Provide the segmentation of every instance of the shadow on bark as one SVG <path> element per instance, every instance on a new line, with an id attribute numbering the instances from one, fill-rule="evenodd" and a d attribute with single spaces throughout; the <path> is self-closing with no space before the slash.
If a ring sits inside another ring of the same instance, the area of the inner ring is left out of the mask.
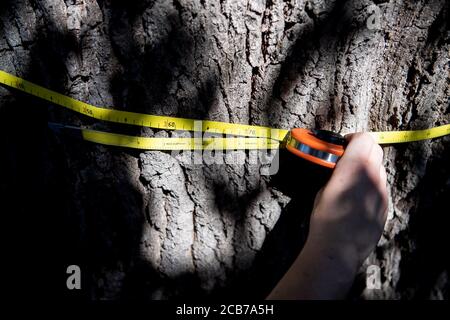
<path id="1" fill-rule="evenodd" d="M 105 153 L 101 147 L 57 136 L 47 128 L 47 121 L 61 119 L 76 121 L 76 117 L 54 109 L 38 99 L 15 92 L 15 98 L 1 108 L 0 116 L 7 157 L 3 157 L 6 184 L 2 182 L 2 192 L 15 210 L 8 213 L 6 224 L 15 233 L 10 240 L 26 251 L 26 258 L 20 250 L 8 259 L 12 269 L 19 268 L 21 274 L 28 275 L 30 261 L 40 262 L 37 272 L 23 278 L 17 288 L 19 294 L 26 292 L 32 297 L 42 297 L 42 291 L 58 299 L 63 297 L 85 299 L 109 295 L 101 290 L 116 290 L 108 287 L 98 288 L 96 282 L 109 270 L 120 270 L 115 275 L 123 278 L 124 290 L 119 296 L 124 299 L 149 299 L 157 287 L 173 292 L 176 298 L 206 297 L 199 287 L 199 280 L 195 274 L 185 274 L 169 280 L 140 257 L 139 248 L 145 220 L 143 212 L 135 209 L 143 207 L 140 191 L 135 188 L 125 169 L 124 155 L 138 157 L 138 152 L 109 147 Z M 309 218 L 315 194 L 330 173 L 321 168 L 305 162 L 283 150 L 280 153 L 280 171 L 271 179 L 270 186 L 283 192 L 293 199 L 283 211 L 275 227 L 269 234 L 250 271 L 237 274 L 229 287 L 216 290 L 211 297 L 265 297 L 300 251 L 306 238 Z M 169 95 L 168 86 L 177 79 L 172 73 L 174 68 L 183 68 L 177 63 L 179 51 L 173 47 L 181 43 L 186 55 L 192 50 L 193 44 L 188 36 L 177 30 L 175 21 L 171 35 L 141 55 L 139 45 L 131 38 L 122 38 L 124 34 L 131 35 L 133 23 L 146 6 L 151 6 L 153 2 L 138 4 L 113 1 L 111 5 L 109 32 L 121 69 L 110 82 L 115 106 L 122 106 L 125 110 L 146 113 L 155 113 L 154 105 L 162 105 Z M 448 218 L 440 208 L 448 197 L 448 171 L 446 167 L 450 160 L 448 150 L 444 156 L 432 162 L 420 187 L 421 200 L 411 220 L 411 236 L 416 237 L 418 249 L 401 269 L 412 270 L 401 277 L 405 288 L 419 280 L 420 288 L 418 296 L 424 296 L 446 265 L 445 259 Z M 63 93 L 67 87 L 65 61 L 70 50 L 80 54 L 77 42 L 70 34 L 58 34 L 53 26 L 48 33 L 39 33 L 30 51 L 32 61 L 21 76 Z M 274 86 L 274 95 L 279 96 L 282 90 L 303 68 L 312 47 L 303 45 L 343 24 L 347 19 L 337 5 L 330 14 L 330 19 L 317 24 L 315 31 L 300 38 L 282 68 Z M 205 79 L 198 96 L 192 98 L 196 103 L 189 109 L 176 111 L 175 116 L 205 118 L 211 102 L 209 98 L 217 91 L 217 81 L 212 74 L 210 79 Z M 233 217 L 238 220 L 244 211 L 237 208 L 250 202 L 260 190 L 252 190 L 240 197 L 223 189 L 220 181 L 216 181 L 217 194 L 220 190 L 219 210 L 230 207 L 237 210 Z M 67 291 L 65 285 L 65 268 L 71 264 L 78 264 L 87 274 L 81 293 Z M 141 129 L 110 124 L 111 129 L 137 135 Z M 96 158 L 100 153 L 108 164 L 107 170 L 97 167 Z M 327 122 L 309 124 L 323 128 L 330 125 L 335 115 L 330 112 Z M 17 119 L 24 113 L 28 114 L 19 128 L 11 119 Z M 73 186 L 77 180 L 88 182 L 84 191 Z M 437 182 L 443 191 L 437 194 L 428 186 Z M 37 278 L 41 280 L 30 293 L 29 283 Z M 269 96 L 266 111 L 270 120 L 272 111 Z M 346 28 L 332 34 L 343 39 Z M 10 2 L 1 2 L 1 9 L 10 7 Z M 215 168 L 218 173 L 228 174 L 223 168 Z M 82 172 L 73 172 L 73 167 L 80 168 Z"/>
<path id="2" fill-rule="evenodd" d="M 293 262 L 302 248 L 307 237 L 309 225 L 309 219 L 316 193 L 325 185 L 331 174 L 331 170 L 317 165 L 300 158 L 283 149 L 278 151 L 279 161 L 279 171 L 272 177 L 269 187 L 280 191 L 291 198 L 289 204 L 283 209 L 275 226 L 268 234 L 250 269 L 238 274 L 230 286 L 219 291 L 214 298 L 221 298 L 238 297 L 243 298 L 251 296 L 260 299 L 264 299 Z"/>
<path id="3" fill-rule="evenodd" d="M 47 109 L 49 104 L 12 89 L 14 98 L 8 98 L 0 110 L 2 146 L 6 156 L 2 158 L 2 195 L 7 211 L 6 220 L 2 222 L 7 226 L 8 242 L 14 246 L 7 249 L 7 273 L 12 276 L 7 279 L 10 297 L 34 300 L 46 297 L 60 298 L 68 293 L 66 286 L 66 267 L 80 260 L 78 222 L 70 213 L 70 172 L 59 142 L 48 128 L 47 124 L 57 112 L 52 112 Z M 20 76 L 63 92 L 66 86 L 65 59 L 69 51 L 77 50 L 75 41 L 70 35 L 54 32 L 49 33 L 41 32 L 29 47 L 31 60 L 29 65 L 20 66 Z M 10 4 L 2 2 L 1 15 L 9 14 Z M 73 298 L 81 298 L 75 292 Z"/>
<path id="4" fill-rule="evenodd" d="M 410 248 L 411 252 L 403 256 L 399 269 L 402 270 L 398 289 L 402 292 L 409 292 L 409 298 L 418 299 L 429 299 L 431 295 L 438 292 L 433 290 L 437 286 L 442 286 L 444 278 L 439 283 L 439 278 L 445 271 L 448 275 L 450 265 L 446 254 L 449 250 L 450 237 L 448 231 L 450 220 L 448 213 L 448 200 L 450 196 L 449 172 L 448 163 L 450 163 L 450 144 L 448 139 L 441 150 L 442 154 L 434 156 L 427 165 L 426 173 L 411 196 L 417 200 L 416 204 L 411 208 L 410 214 L 409 228 L 398 235 L 401 242 L 405 241 L 401 247 Z M 449 289 L 447 281 L 446 287 L 441 288 L 444 300 L 449 298 Z"/>
<path id="5" fill-rule="evenodd" d="M 37 252 L 36 260 L 47 260 L 42 267 L 43 280 L 42 285 L 51 296 L 61 298 L 60 293 L 72 298 L 75 294 L 65 289 L 65 267 L 73 263 L 79 265 L 88 274 L 82 287 L 87 288 L 78 298 L 101 297 L 107 295 L 95 282 L 111 269 L 117 269 L 117 260 L 122 263 L 119 271 L 125 274 L 123 298 L 138 298 L 152 290 L 145 285 L 176 287 L 174 291 L 178 297 L 188 297 L 195 291 L 200 297 L 198 278 L 194 275 L 184 275 L 177 279 L 167 279 L 140 258 L 138 250 L 145 220 L 141 212 L 134 210 L 142 207 L 139 191 L 134 188 L 129 177 L 119 174 L 125 168 L 121 160 L 123 153 L 137 157 L 138 152 L 113 148 L 103 154 L 104 161 L 109 162 L 108 173 L 89 163 L 95 163 L 101 148 L 64 137 L 56 136 L 47 129 L 47 121 L 63 118 L 69 122 L 80 121 L 73 115 L 68 115 L 51 106 L 37 99 L 18 93 L 17 102 L 3 108 L 6 113 L 2 119 L 16 119 L 24 111 L 31 117 L 23 124 L 24 128 L 12 137 L 8 137 L 8 142 L 12 141 L 9 166 L 17 170 L 10 172 L 11 180 L 15 180 L 12 198 L 20 203 L 22 181 L 48 181 L 39 183 L 39 191 L 32 194 L 23 208 L 24 214 L 33 227 L 44 231 L 43 243 L 35 239 L 37 245 L 45 250 Z M 132 25 L 146 5 L 113 1 L 109 13 L 109 31 L 114 49 L 122 69 L 111 81 L 111 90 L 114 95 L 114 105 L 121 106 L 126 110 L 147 113 L 155 113 L 152 106 L 163 103 L 168 96 L 168 85 L 176 80 L 172 73 L 174 67 L 182 69 L 177 63 L 179 50 L 174 50 L 175 45 L 182 44 L 187 55 L 193 47 L 186 34 L 178 32 L 174 21 L 174 31 L 166 39 L 141 55 L 139 46 L 132 38 Z M 70 52 L 81 53 L 77 40 L 70 34 L 61 34 L 48 16 L 44 23 L 48 24 L 46 32 L 39 32 L 30 51 L 31 61 L 27 71 L 21 73 L 23 77 L 59 92 L 66 92 L 67 83 L 65 62 Z M 277 257 L 286 259 L 285 267 L 299 250 L 306 234 L 299 232 L 292 235 L 292 230 L 305 223 L 310 211 L 304 204 L 314 198 L 314 193 L 307 187 L 299 188 L 290 184 L 285 191 L 291 192 L 294 199 L 286 209 L 276 227 L 271 233 L 258 258 L 255 269 L 258 276 L 264 276 L 262 269 Z M 177 116 L 205 118 L 210 103 L 209 99 L 218 88 L 213 77 L 205 80 L 204 88 L 194 100 L 198 102 L 189 110 L 178 110 Z M 239 198 L 233 192 L 225 193 L 218 180 L 215 187 L 220 189 L 217 206 L 221 211 L 230 206 L 236 211 L 233 218 L 239 222 L 244 210 L 239 209 L 239 204 L 244 205 L 257 195 L 259 189 L 250 191 Z M 308 55 L 302 51 L 304 39 L 297 44 L 281 75 L 290 69 L 298 53 L 302 58 Z M 281 190 L 285 181 L 292 181 L 292 175 L 282 169 L 275 183 Z M 138 135 L 137 127 L 125 127 L 108 124 L 112 130 Z M 32 148 L 11 150 L 16 148 L 18 141 L 30 141 L 29 132 L 33 132 Z M 32 173 L 22 170 L 23 166 L 30 168 L 28 155 L 43 155 L 40 161 L 33 161 Z M 4 128 L 9 132 L 16 132 L 13 122 L 5 122 Z M 73 186 L 79 178 L 84 181 L 85 191 Z M 30 214 L 37 211 L 46 213 L 45 218 Z M 216 173 L 227 174 L 224 168 L 215 168 Z M 240 228 L 236 238 L 242 237 L 245 230 Z M 75 167 L 83 171 L 78 174 L 71 171 Z M 279 273 L 281 269 L 279 265 L 271 265 Z M 274 90 L 279 90 L 280 76 Z M 12 106 L 18 104 L 25 106 L 21 109 Z M 54 283 L 48 285 L 48 279 L 55 279 Z M 155 94 L 148 94 L 148 85 Z M 14 221 L 14 225 L 21 226 L 21 221 Z M 285 247 L 285 252 L 278 251 L 279 247 Z M 255 286 L 255 292 L 259 291 L 260 286 Z M 283 152 L 283 158 L 291 156 Z M 282 168 L 292 168 L 283 164 Z M 56 280 L 54 274 L 60 275 Z M 174 20 L 178 17 L 168 17 Z"/>
<path id="6" fill-rule="evenodd" d="M 266 97 L 263 108 L 268 118 L 268 125 L 276 128 L 278 124 L 274 122 L 272 115 L 278 113 L 276 100 L 282 101 L 282 97 L 284 93 L 292 90 L 297 78 L 303 74 L 308 63 L 312 58 L 312 54 L 318 52 L 331 44 L 339 44 L 344 41 L 350 32 L 366 26 L 354 25 L 352 14 L 347 7 L 349 2 L 346 0 L 337 0 L 333 5 L 330 12 L 324 17 L 318 17 L 313 14 L 310 9 L 305 8 L 305 10 L 314 21 L 314 27 L 308 32 L 304 32 L 296 40 L 290 53 L 283 62 L 272 89 Z M 329 108 L 335 104 L 332 98 L 333 88 L 330 86 L 330 99 L 329 103 L 324 103 L 314 112 L 320 114 L 326 114 L 328 118 L 324 119 L 316 118 L 314 123 L 301 123 L 301 125 L 308 126 L 314 128 L 333 130 L 334 119 L 340 115 L 335 113 L 341 109 Z M 310 4 L 306 3 L 306 7 Z"/>

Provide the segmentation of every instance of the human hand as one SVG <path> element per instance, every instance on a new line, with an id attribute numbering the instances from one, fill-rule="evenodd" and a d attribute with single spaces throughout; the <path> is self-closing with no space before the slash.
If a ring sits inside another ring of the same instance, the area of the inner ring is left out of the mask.
<path id="1" fill-rule="evenodd" d="M 386 221 L 388 199 L 386 181 L 386 172 L 382 163 L 383 157 L 383 150 L 368 133 L 357 133 L 348 137 L 349 143 L 342 157 L 337 164 L 331 178 L 324 188 L 317 194 L 310 222 L 310 229 L 307 244 L 335 254 L 342 254 L 359 266 L 373 250 L 380 238 Z"/>
<path id="2" fill-rule="evenodd" d="M 330 179 L 324 188 L 317 194 L 310 222 L 310 228 L 308 238 L 302 251 L 288 271 L 269 295 L 267 299 L 331 299 L 344 298 L 352 284 L 359 267 L 376 245 L 382 233 L 387 216 L 387 206 L 388 202 L 386 180 L 386 172 L 382 163 L 383 153 L 381 148 L 369 134 L 359 133 L 348 137 L 349 143 L 342 157 L 337 164 Z"/>

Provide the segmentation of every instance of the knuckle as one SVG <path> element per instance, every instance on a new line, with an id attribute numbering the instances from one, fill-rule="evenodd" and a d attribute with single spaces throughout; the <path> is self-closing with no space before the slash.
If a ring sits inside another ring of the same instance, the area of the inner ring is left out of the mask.
<path id="1" fill-rule="evenodd" d="M 360 167 L 363 169 L 367 170 L 371 168 L 372 164 L 370 160 L 371 158 L 371 152 L 359 152 L 357 156 L 355 159 Z"/>
<path id="2" fill-rule="evenodd" d="M 363 143 L 371 145 L 376 143 L 374 139 L 370 134 L 366 132 L 362 132 L 357 134 L 357 139 L 361 140 Z"/>

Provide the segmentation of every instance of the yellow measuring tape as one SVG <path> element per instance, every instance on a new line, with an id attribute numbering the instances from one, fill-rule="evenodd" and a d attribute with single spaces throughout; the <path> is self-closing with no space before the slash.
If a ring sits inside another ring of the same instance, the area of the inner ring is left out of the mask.
<path id="1" fill-rule="evenodd" d="M 264 149 L 274 149 L 279 148 L 280 141 L 264 138 L 241 137 L 221 138 L 154 138 L 130 136 L 92 130 L 82 129 L 82 133 L 83 139 L 89 141 L 107 145 L 126 147 L 138 149 L 155 150 L 223 150 Z"/>
<path id="2" fill-rule="evenodd" d="M 208 149 L 274 149 L 279 147 L 289 130 L 272 128 L 263 126 L 247 125 L 205 120 L 197 120 L 166 116 L 160 116 L 109 109 L 94 106 L 53 91 L 6 72 L 0 70 L 0 83 L 27 93 L 95 119 L 125 124 L 169 130 L 201 131 L 206 133 L 239 136 L 230 138 L 195 138 L 154 138 L 131 136 L 79 128 L 84 140 L 107 145 L 152 150 L 185 150 Z M 442 126 L 422 130 L 404 131 L 370 132 L 378 144 L 389 144 L 415 141 L 434 138 L 450 134 L 450 123 Z"/>

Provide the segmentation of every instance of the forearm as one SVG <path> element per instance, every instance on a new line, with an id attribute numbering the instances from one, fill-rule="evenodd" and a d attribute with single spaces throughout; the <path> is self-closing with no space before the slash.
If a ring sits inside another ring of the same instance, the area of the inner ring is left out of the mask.
<path id="1" fill-rule="evenodd" d="M 291 267 L 268 297 L 268 299 L 344 299 L 352 284 L 359 266 L 359 262 L 353 251 L 349 248 L 336 247 L 336 248 L 327 247 L 325 250 L 321 245 L 308 240 L 301 253 Z"/>
<path id="2" fill-rule="evenodd" d="M 308 239 L 302 251 L 294 263 L 269 296 L 268 299 L 340 299 L 345 298 L 353 282 L 357 272 L 362 262 L 372 251 L 381 236 L 387 216 L 387 206 L 388 202 L 386 180 L 386 172 L 382 164 L 383 156 L 382 150 L 369 134 L 357 134 L 352 136 L 344 154 L 337 164 L 331 178 L 321 192 L 317 195 L 313 212 L 311 216 Z"/>

